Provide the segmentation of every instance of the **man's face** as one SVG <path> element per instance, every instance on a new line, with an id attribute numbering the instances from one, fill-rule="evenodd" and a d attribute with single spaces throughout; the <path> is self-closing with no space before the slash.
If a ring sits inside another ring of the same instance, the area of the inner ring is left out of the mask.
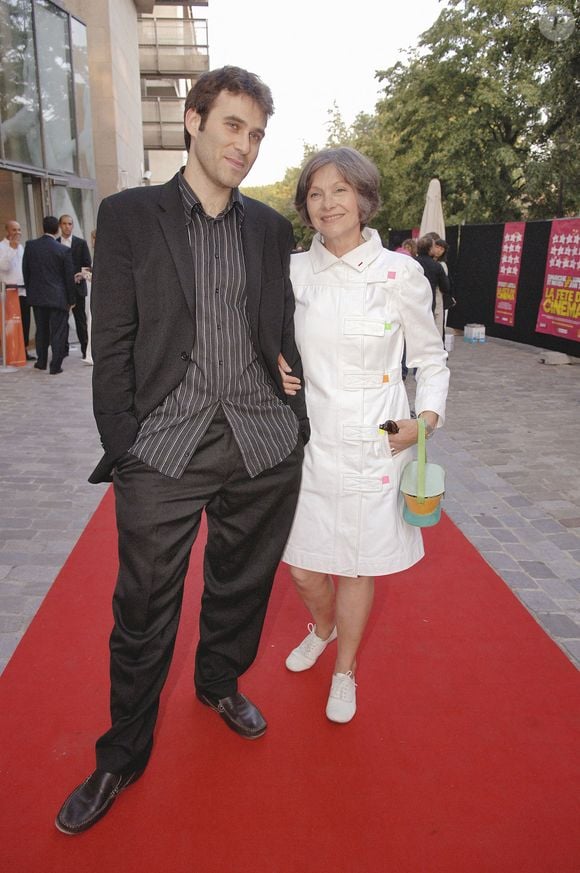
<path id="1" fill-rule="evenodd" d="M 59 225 L 61 234 L 63 237 L 68 238 L 72 235 L 73 227 L 73 219 L 69 216 L 63 216 L 60 221 Z"/>
<path id="2" fill-rule="evenodd" d="M 21 239 L 22 232 L 19 223 L 15 221 L 9 221 L 6 225 L 6 237 L 9 242 L 14 242 L 19 243 Z"/>
<path id="3" fill-rule="evenodd" d="M 256 160 L 262 140 L 265 134 L 266 118 L 262 110 L 254 100 L 245 94 L 233 94 L 227 91 L 221 91 L 206 119 L 203 129 L 200 128 L 201 118 L 195 110 L 191 109 L 186 114 L 185 124 L 191 136 L 190 156 L 195 169 L 202 172 L 206 182 L 212 187 L 221 189 L 238 187 L 250 170 Z"/>

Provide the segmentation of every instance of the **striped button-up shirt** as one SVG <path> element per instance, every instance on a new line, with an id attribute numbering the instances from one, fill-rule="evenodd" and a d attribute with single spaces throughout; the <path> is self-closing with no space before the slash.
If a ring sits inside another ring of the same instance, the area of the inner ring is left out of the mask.
<path id="1" fill-rule="evenodd" d="M 215 218 L 206 215 L 199 200 L 180 173 L 179 188 L 184 208 L 194 267 L 196 318 L 196 337 L 189 366 L 182 381 L 142 423 L 135 442 L 130 451 L 144 462 L 166 475 L 177 479 L 181 476 L 220 405 L 231 427 L 249 475 L 253 477 L 281 462 L 295 447 L 298 435 L 298 421 L 292 410 L 275 393 L 268 377 L 259 363 L 250 338 L 250 329 L 246 311 L 246 275 L 240 228 L 244 217 L 243 200 L 236 188 L 226 209 Z"/>

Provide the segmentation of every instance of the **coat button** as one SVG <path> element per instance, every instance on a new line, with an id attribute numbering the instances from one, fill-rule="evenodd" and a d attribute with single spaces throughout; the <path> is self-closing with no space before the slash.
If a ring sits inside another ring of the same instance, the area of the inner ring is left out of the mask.
<path id="1" fill-rule="evenodd" d="M 180 355 L 181 359 L 184 361 L 190 360 L 189 359 L 190 357 L 188 353 L 184 351 L 182 351 Z"/>

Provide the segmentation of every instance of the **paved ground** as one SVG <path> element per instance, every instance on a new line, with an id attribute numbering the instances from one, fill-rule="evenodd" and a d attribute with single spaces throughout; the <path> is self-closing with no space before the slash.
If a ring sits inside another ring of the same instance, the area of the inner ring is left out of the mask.
<path id="1" fill-rule="evenodd" d="M 448 472 L 444 509 L 572 661 L 580 666 L 580 472 L 577 462 L 580 427 L 580 365 L 542 365 L 538 349 L 495 339 L 471 346 L 458 336 L 449 358 L 451 385 L 446 426 L 429 443 L 429 459 L 442 463 Z M 91 367 L 83 362 L 76 348 L 64 362 L 64 373 L 55 377 L 35 370 L 31 364 L 17 370 L 0 370 L 0 667 L 2 671 L 107 487 L 88 485 L 87 476 L 101 454 L 91 410 Z M 412 396 L 413 381 L 407 382 Z"/>

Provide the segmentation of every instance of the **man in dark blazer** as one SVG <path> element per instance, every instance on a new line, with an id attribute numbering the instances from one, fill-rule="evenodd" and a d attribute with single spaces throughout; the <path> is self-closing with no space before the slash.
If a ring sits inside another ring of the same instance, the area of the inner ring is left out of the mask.
<path id="1" fill-rule="evenodd" d="M 449 279 L 442 264 L 436 260 L 434 252 L 434 239 L 431 234 L 427 234 L 417 240 L 417 253 L 416 260 L 420 263 L 431 286 L 433 295 L 432 308 L 436 323 L 444 342 L 443 310 L 451 307 L 452 301 Z M 437 312 L 437 294 L 441 294 L 441 313 Z"/>
<path id="2" fill-rule="evenodd" d="M 274 575 L 293 519 L 300 482 L 304 443 L 309 439 L 309 426 L 302 392 L 288 397 L 283 391 L 277 358 L 282 353 L 298 377 L 303 375 L 293 329 L 294 300 L 288 272 L 293 236 L 290 223 L 265 205 L 241 195 L 238 188 L 255 161 L 273 105 L 270 91 L 256 75 L 233 66 L 204 73 L 186 98 L 184 122 L 187 166 L 165 185 L 132 189 L 106 198 L 99 209 L 91 300 L 94 410 L 105 454 L 89 478 L 93 482 L 114 481 L 119 545 L 119 571 L 113 603 L 114 625 L 110 641 L 111 727 L 96 743 L 96 770 L 67 798 L 56 819 L 57 829 L 72 835 L 88 829 L 106 813 L 120 792 L 142 775 L 151 751 L 160 695 L 170 666 L 190 552 L 205 509 L 208 529 L 195 675 L 196 696 L 240 736 L 255 740 L 267 729 L 260 710 L 238 690 L 238 679 L 255 659 Z"/>
<path id="3" fill-rule="evenodd" d="M 72 216 L 64 214 L 59 217 L 59 227 L 60 235 L 57 240 L 71 249 L 75 282 L 75 305 L 72 313 L 74 318 L 77 336 L 80 344 L 82 359 L 86 358 L 88 339 L 87 317 L 86 310 L 87 285 L 84 270 L 90 270 L 92 262 L 88 245 L 85 239 L 72 234 L 74 224 Z"/>
<path id="4" fill-rule="evenodd" d="M 45 371 L 48 363 L 49 345 L 52 351 L 49 374 L 62 374 L 62 363 L 65 356 L 68 332 L 68 319 L 70 310 L 75 304 L 75 282 L 70 249 L 55 240 L 59 230 L 58 219 L 54 216 L 46 216 L 43 220 L 43 235 L 37 239 L 28 241 L 25 246 L 22 264 L 23 279 L 29 304 L 33 307 L 36 325 L 36 348 L 37 360 L 33 367 Z"/>

